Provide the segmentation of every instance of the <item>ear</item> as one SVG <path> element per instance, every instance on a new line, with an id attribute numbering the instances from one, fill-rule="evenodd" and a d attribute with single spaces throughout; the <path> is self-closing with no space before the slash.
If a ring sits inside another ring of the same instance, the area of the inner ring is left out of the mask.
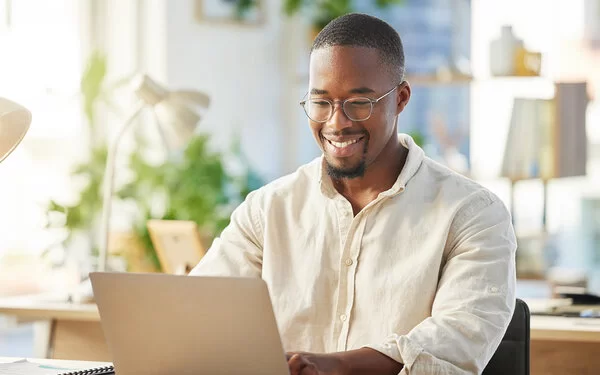
<path id="1" fill-rule="evenodd" d="M 410 99 L 411 95 L 411 88 L 408 82 L 407 81 L 403 81 L 398 87 L 397 92 L 397 104 L 396 115 L 400 114 L 408 103 Z"/>

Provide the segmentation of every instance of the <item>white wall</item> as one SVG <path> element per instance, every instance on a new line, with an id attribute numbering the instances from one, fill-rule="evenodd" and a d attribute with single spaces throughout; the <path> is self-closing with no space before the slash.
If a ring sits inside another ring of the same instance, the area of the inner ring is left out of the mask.
<path id="1" fill-rule="evenodd" d="M 287 53 L 293 48 L 292 43 L 286 43 L 289 27 L 282 15 L 280 0 L 265 0 L 265 23 L 253 26 L 199 22 L 194 18 L 194 0 L 183 0 L 166 2 L 166 83 L 173 88 L 191 88 L 203 90 L 212 97 L 211 107 L 201 126 L 212 133 L 216 145 L 220 148 L 227 148 L 235 134 L 241 135 L 243 149 L 251 164 L 269 181 L 294 168 L 288 154 L 291 140 L 287 133 L 295 124 L 288 115 L 289 107 L 301 99 L 290 96 L 287 88 L 290 83 L 287 79 L 290 68 L 288 64 L 293 64 L 293 55 Z"/>
<path id="2" fill-rule="evenodd" d="M 37 0 L 13 1 L 10 27 L 4 24 L 4 18 L 0 22 L 0 95 L 20 103 L 33 112 L 31 128 L 19 148 L 0 165 L 0 258 L 8 253 L 22 256 L 38 253 L 41 249 L 54 241 L 53 235 L 41 229 L 45 222 L 44 208 L 49 198 L 63 195 L 69 190 L 68 165 L 77 156 L 81 119 L 77 94 L 81 69 L 80 42 L 85 32 L 78 22 L 82 4 L 76 0 L 65 0 L 50 2 Z"/>

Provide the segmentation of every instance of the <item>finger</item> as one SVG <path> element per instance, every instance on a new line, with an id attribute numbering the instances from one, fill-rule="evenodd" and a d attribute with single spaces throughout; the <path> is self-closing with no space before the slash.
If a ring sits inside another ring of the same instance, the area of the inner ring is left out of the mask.
<path id="1" fill-rule="evenodd" d="M 314 363 L 310 362 L 306 364 L 306 365 L 302 370 L 301 374 L 299 375 L 318 375 L 318 371 L 316 366 Z"/>
<path id="2" fill-rule="evenodd" d="M 304 369 L 309 363 L 303 356 L 297 353 L 294 353 L 289 357 L 288 362 L 288 366 L 290 371 L 290 375 L 299 375 L 303 374 Z"/>
<path id="3" fill-rule="evenodd" d="M 286 357 L 286 360 L 289 361 L 291 357 L 295 355 L 299 355 L 303 356 L 308 353 L 300 351 L 299 351 L 297 352 L 287 352 L 285 353 Z"/>

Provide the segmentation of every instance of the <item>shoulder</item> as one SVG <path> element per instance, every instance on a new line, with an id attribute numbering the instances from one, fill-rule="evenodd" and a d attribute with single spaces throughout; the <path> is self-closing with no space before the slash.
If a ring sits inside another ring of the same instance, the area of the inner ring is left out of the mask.
<path id="1" fill-rule="evenodd" d="M 266 205 L 273 201 L 281 198 L 290 199 L 300 198 L 309 192 L 319 187 L 319 181 L 321 174 L 321 167 L 322 159 L 319 157 L 310 162 L 301 166 L 295 172 L 280 177 L 252 192 L 248 195 L 247 200 L 264 207 Z"/>
<path id="2" fill-rule="evenodd" d="M 476 181 L 468 177 L 456 172 L 441 164 L 425 156 L 420 170 L 416 177 L 429 189 L 434 189 L 439 194 L 443 194 L 449 203 L 456 208 L 457 213 L 468 216 L 475 215 L 490 206 L 496 208 L 496 213 L 504 216 L 509 214 L 504 202 L 493 192 Z"/>
<path id="3" fill-rule="evenodd" d="M 493 243 L 508 246 L 513 249 L 517 246 L 510 212 L 502 200 L 494 193 L 483 185 L 436 162 L 429 158 L 425 158 L 420 171 L 421 178 L 431 184 L 426 190 L 435 189 L 429 194 L 436 194 L 444 197 L 443 209 L 448 216 L 448 246 L 446 251 L 456 253 L 458 244 L 463 243 L 466 238 L 472 238 L 479 235 L 482 242 Z M 502 253 L 500 254 L 512 254 L 510 252 Z"/>

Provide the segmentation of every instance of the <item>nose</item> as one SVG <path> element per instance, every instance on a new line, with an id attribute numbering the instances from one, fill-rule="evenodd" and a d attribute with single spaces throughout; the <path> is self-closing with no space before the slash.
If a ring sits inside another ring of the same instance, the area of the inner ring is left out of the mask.
<path id="1" fill-rule="evenodd" d="M 330 128 L 334 130 L 341 130 L 352 126 L 352 120 L 349 119 L 343 110 L 341 102 L 335 102 L 333 108 L 333 112 L 332 116 L 326 124 Z"/>

